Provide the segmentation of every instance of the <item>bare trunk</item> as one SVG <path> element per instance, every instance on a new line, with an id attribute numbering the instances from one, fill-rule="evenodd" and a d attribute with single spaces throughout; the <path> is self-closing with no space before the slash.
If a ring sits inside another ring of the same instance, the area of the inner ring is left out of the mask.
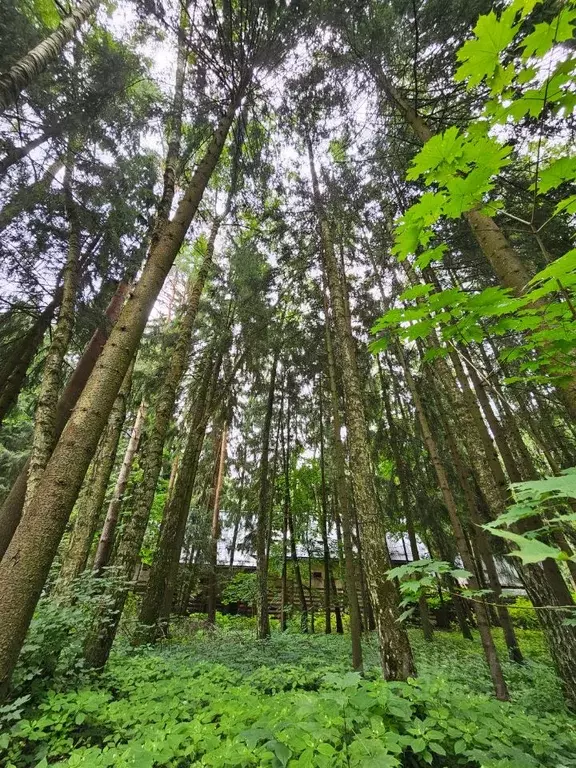
<path id="1" fill-rule="evenodd" d="M 321 506 L 320 523 L 323 546 L 324 574 L 324 590 L 325 634 L 331 634 L 331 576 L 330 553 L 328 542 L 327 499 L 325 470 L 323 410 L 323 402 L 321 381 L 320 379 L 319 394 L 320 445 L 321 492 Z"/>
<path id="2" fill-rule="evenodd" d="M 224 421 L 218 446 L 217 457 L 217 468 L 212 503 L 212 516 L 210 546 L 210 567 L 208 591 L 208 602 L 207 619 L 209 624 L 215 625 L 216 613 L 217 583 L 217 553 L 218 543 L 220 536 L 220 500 L 224 477 L 226 460 L 227 444 L 227 425 Z"/>
<path id="3" fill-rule="evenodd" d="M 62 299 L 58 319 L 44 365 L 38 401 L 34 418 L 34 428 L 30 456 L 26 495 L 24 506 L 24 514 L 35 493 L 57 438 L 56 418 L 60 389 L 63 377 L 63 365 L 72 335 L 75 317 L 74 312 L 78 287 L 78 274 L 80 255 L 80 224 L 71 186 L 72 169 L 67 167 L 63 183 L 69 227 L 68 254 L 62 277 L 63 287 Z"/>
<path id="4" fill-rule="evenodd" d="M 133 463 L 140 441 L 146 416 L 147 405 L 143 400 L 138 409 L 130 437 L 114 489 L 113 495 L 109 505 L 95 555 L 93 566 L 94 573 L 99 575 L 108 564 L 112 553 L 116 529 L 124 495 L 130 475 Z"/>
<path id="5" fill-rule="evenodd" d="M 62 291 L 59 287 L 53 299 L 41 313 L 30 329 L 2 369 L 2 380 L 0 380 L 0 424 L 15 404 L 25 381 L 29 366 L 37 351 L 52 320 L 55 311 L 61 300 Z"/>
<path id="6" fill-rule="evenodd" d="M 344 555 L 344 567 L 346 591 L 350 616 L 350 623 L 352 662 L 353 669 L 361 670 L 363 666 L 361 639 L 362 631 L 360 609 L 358 598 L 358 582 L 353 545 L 352 524 L 349 501 L 348 484 L 346 476 L 346 464 L 344 447 L 342 443 L 338 388 L 336 380 L 336 372 L 327 300 L 324 292 L 325 334 L 332 425 L 331 436 L 332 442 L 331 447 L 334 467 L 337 510 L 336 524 L 341 523 Z"/>

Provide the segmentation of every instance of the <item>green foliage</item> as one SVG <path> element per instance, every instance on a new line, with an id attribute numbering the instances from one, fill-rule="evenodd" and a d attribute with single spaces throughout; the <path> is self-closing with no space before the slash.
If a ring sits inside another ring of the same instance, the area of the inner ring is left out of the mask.
<path id="1" fill-rule="evenodd" d="M 428 597 L 436 590 L 438 579 L 441 575 L 449 575 L 456 579 L 468 579 L 471 575 L 469 571 L 457 568 L 445 561 L 429 560 L 424 559 L 407 563 L 401 566 L 390 569 L 386 575 L 389 580 L 398 579 L 402 598 L 399 606 L 407 609 L 400 615 L 399 620 L 404 620 L 412 615 L 419 598 L 423 595 Z"/>
<path id="2" fill-rule="evenodd" d="M 406 178 L 412 181 L 423 181 L 428 188 L 397 222 L 393 252 L 400 261 L 410 258 L 420 270 L 442 257 L 447 246 L 437 242 L 441 223 L 478 209 L 492 217 L 504 210 L 498 187 L 503 170 L 514 161 L 521 163 L 495 126 L 523 121 L 526 115 L 537 121 L 549 115 L 570 114 L 574 106 L 573 71 L 575 65 L 561 45 L 572 37 L 576 14 L 574 2 L 561 6 L 553 19 L 531 26 L 530 14 L 537 2 L 523 3 L 518 0 L 497 14 L 494 10 L 479 19 L 472 38 L 456 54 L 461 63 L 455 79 L 467 81 L 469 89 L 486 82 L 491 94 L 482 114 L 466 128 L 451 127 L 428 140 L 413 161 Z M 385 348 L 390 332 L 409 342 L 437 333 L 446 343 L 481 342 L 487 332 L 499 336 L 516 334 L 513 347 L 507 346 L 501 357 L 508 362 L 516 361 L 520 375 L 507 382 L 524 381 L 566 383 L 572 375 L 576 337 L 573 308 L 576 265 L 574 251 L 569 251 L 533 276 L 521 297 L 513 297 L 508 289 L 493 286 L 482 290 L 454 288 L 435 292 L 429 284 L 410 287 L 372 329 L 380 338 L 371 345 L 374 352 Z M 576 203 L 569 186 L 576 178 L 576 166 L 573 154 L 561 152 L 541 135 L 532 162 L 535 169 L 531 186 L 532 200 L 523 220 L 515 210 L 511 216 L 535 236 L 557 215 L 574 212 Z M 534 218 L 544 196 L 553 190 L 561 196 L 553 213 L 535 230 Z M 446 353 L 442 348 L 433 351 L 434 355 Z"/>
<path id="3" fill-rule="evenodd" d="M 537 708 L 529 701 L 503 705 L 487 696 L 490 684 L 478 647 L 448 634 L 431 645 L 414 642 L 422 677 L 407 683 L 384 683 L 375 667 L 378 651 L 370 644 L 366 646 L 367 679 L 346 671 L 347 639 L 339 636 L 298 637 L 275 634 L 269 642 L 256 644 L 252 637 L 219 632 L 190 646 L 167 646 L 164 651 L 146 649 L 129 657 L 118 653 L 96 687 L 49 693 L 35 709 L 25 701 L 13 702 L 8 726 L 0 740 L 0 759 L 6 767 L 56 764 L 73 768 L 183 766 L 306 766 L 322 768 L 333 766 L 490 767 L 574 766 L 575 725 L 558 702 L 558 693 L 551 688 L 540 641 L 528 633 L 519 640 L 534 658 L 523 667 L 508 665 L 512 689 L 540 685 Z M 199 660 L 211 648 L 211 660 Z M 243 657 L 250 647 L 250 659 Z M 464 674 L 468 684 L 457 677 Z"/>
<path id="4" fill-rule="evenodd" d="M 556 547 L 551 546 L 542 541 L 538 537 L 546 536 L 566 523 L 572 523 L 576 518 L 572 510 L 566 511 L 558 503 L 576 498 L 576 468 L 565 469 L 559 476 L 547 477 L 543 479 L 512 484 L 512 490 L 516 503 L 510 506 L 507 511 L 491 522 L 484 526 L 490 533 L 513 542 L 519 548 L 509 554 L 519 557 L 525 563 L 537 563 L 549 558 L 559 560 L 575 559 Z M 517 523 L 521 520 L 536 520 L 540 520 L 541 526 L 527 534 L 519 534 L 506 529 Z"/>
<path id="5" fill-rule="evenodd" d="M 225 587 L 222 593 L 222 602 L 225 606 L 231 603 L 241 602 L 249 605 L 253 605 L 256 599 L 257 592 L 256 573 L 237 573 L 228 583 Z"/>

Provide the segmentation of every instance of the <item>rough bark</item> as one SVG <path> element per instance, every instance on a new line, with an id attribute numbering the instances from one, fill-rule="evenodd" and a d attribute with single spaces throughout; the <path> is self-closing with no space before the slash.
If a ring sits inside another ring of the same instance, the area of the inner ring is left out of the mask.
<path id="1" fill-rule="evenodd" d="M 239 90 L 221 118 L 172 219 L 150 251 L 149 257 L 138 283 L 130 294 L 103 352 L 54 451 L 26 515 L 18 529 L 0 565 L 0 590 L 4 596 L 0 613 L 0 686 L 8 682 L 15 664 L 29 624 L 71 511 L 122 382 L 144 330 L 147 319 L 197 210 L 205 189 L 219 158 L 242 95 Z"/>
<path id="2" fill-rule="evenodd" d="M 170 586 L 174 566 L 178 564 L 185 534 L 185 530 L 199 459 L 210 414 L 210 408 L 221 364 L 221 353 L 213 365 L 206 361 L 197 395 L 194 400 L 189 421 L 190 425 L 173 491 L 165 506 L 159 540 L 139 614 L 140 627 L 134 643 L 153 642 L 162 630 L 159 621 L 166 603 L 171 602 L 171 598 L 167 600 L 166 593 Z"/>
<path id="3" fill-rule="evenodd" d="M 331 634 L 331 563 L 330 552 L 328 542 L 328 521 L 327 498 L 324 444 L 324 423 L 323 404 L 322 387 L 320 382 L 319 391 L 319 412 L 320 434 L 320 459 L 321 481 L 321 495 L 320 524 L 323 547 L 324 575 L 324 588 L 323 593 L 325 617 L 325 634 Z"/>
<path id="4" fill-rule="evenodd" d="M 12 66 L 9 71 L 4 74 L 0 75 L 0 112 L 16 102 L 21 92 L 26 88 L 47 68 L 49 64 L 60 56 L 65 46 L 73 37 L 82 25 L 95 11 L 100 3 L 99 0 L 84 0 L 63 20 L 55 31 Z"/>
<path id="5" fill-rule="evenodd" d="M 67 167 L 63 183 L 69 227 L 68 254 L 62 276 L 63 290 L 58 318 L 44 364 L 38 400 L 34 417 L 34 428 L 29 463 L 24 513 L 35 493 L 57 438 L 57 410 L 65 358 L 72 336 L 75 317 L 74 313 L 78 286 L 78 275 L 80 256 L 80 243 L 81 229 L 76 204 L 73 198 L 71 183 L 72 167 Z"/>
<path id="6" fill-rule="evenodd" d="M 147 404 L 143 400 L 138 409 L 129 440 L 106 515 L 102 531 L 98 543 L 93 564 L 93 570 L 98 576 L 108 564 L 111 556 L 115 537 L 115 533 L 118 522 L 123 499 L 129 479 L 133 463 L 140 441 L 146 416 Z"/>
<path id="7" fill-rule="evenodd" d="M 368 586 L 377 627 L 380 645 L 380 656 L 384 677 L 389 680 L 404 680 L 414 674 L 415 667 L 406 630 L 398 621 L 398 594 L 396 586 L 385 578 L 384 573 L 391 567 L 386 542 L 386 533 L 379 513 L 374 484 L 367 426 L 365 418 L 361 384 L 356 357 L 356 349 L 346 314 L 346 304 L 330 229 L 323 208 L 314 163 L 312 144 L 308 140 L 308 149 L 315 205 L 319 224 L 322 247 L 322 262 L 327 281 L 331 307 L 333 312 L 336 342 L 341 367 L 345 398 L 346 425 L 348 436 L 352 482 L 358 518 L 360 522 Z"/>
<path id="8" fill-rule="evenodd" d="M 117 453 L 118 445 L 126 415 L 126 402 L 130 391 L 133 367 L 131 365 L 113 407 L 106 430 L 102 437 L 93 465 L 86 477 L 77 505 L 76 519 L 68 549 L 64 558 L 59 576 L 59 583 L 62 589 L 85 570 L 96 531 L 98 527 L 107 489 Z"/>
<path id="9" fill-rule="evenodd" d="M 59 438 L 94 367 L 108 337 L 112 327 L 118 318 L 128 289 L 127 282 L 121 282 L 109 303 L 103 321 L 94 333 L 66 386 L 58 402 L 56 413 L 55 440 Z M 27 462 L 21 470 L 0 510 L 0 559 L 2 558 L 20 521 L 26 493 L 29 462 Z"/>

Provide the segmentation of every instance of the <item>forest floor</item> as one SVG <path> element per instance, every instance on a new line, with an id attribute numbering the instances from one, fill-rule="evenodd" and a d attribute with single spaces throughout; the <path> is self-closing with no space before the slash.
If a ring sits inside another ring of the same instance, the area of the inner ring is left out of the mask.
<path id="1" fill-rule="evenodd" d="M 64 690 L 50 690 L 0 738 L 1 766 L 135 767 L 140 768 L 203 766 L 317 766 L 414 767 L 419 766 L 493 768 L 576 767 L 576 723 L 564 707 L 560 687 L 538 631 L 519 631 L 519 639 L 527 660 L 523 666 L 504 661 L 512 702 L 503 704 L 494 700 L 478 640 L 468 642 L 455 633 L 437 632 L 433 643 L 425 643 L 418 630 L 410 630 L 419 670 L 418 680 L 387 684 L 380 679 L 375 637 L 364 642 L 365 677 L 349 672 L 349 637 L 274 633 L 268 642 L 256 642 L 252 631 L 221 630 L 189 632 L 184 621 L 170 640 L 152 648 L 132 649 L 121 644 L 102 677 Z"/>

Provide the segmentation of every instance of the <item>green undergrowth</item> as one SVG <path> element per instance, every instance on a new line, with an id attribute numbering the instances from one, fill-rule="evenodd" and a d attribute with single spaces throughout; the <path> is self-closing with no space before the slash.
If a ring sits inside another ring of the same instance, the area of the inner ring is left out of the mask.
<path id="1" fill-rule="evenodd" d="M 490 696 L 490 684 L 478 645 L 450 633 L 436 633 L 434 643 L 426 644 L 415 630 L 412 634 L 419 670 L 419 679 L 403 683 L 386 683 L 378 677 L 376 644 L 365 642 L 366 677 L 348 672 L 348 637 L 282 635 L 275 633 L 269 642 L 255 642 L 252 632 L 215 630 L 187 634 L 182 631 L 169 643 L 136 651 L 120 645 L 104 675 L 73 690 L 48 692 L 38 703 L 15 702 L 4 711 L 5 728 L 0 738 L 0 766 L 128 767 L 145 768 L 203 766 L 315 766 L 418 767 L 519 768 L 576 766 L 576 724 L 565 708 L 539 632 L 520 631 L 520 639 L 528 660 L 522 667 L 505 662 L 505 671 L 512 695 L 512 703 L 499 703 Z"/>

